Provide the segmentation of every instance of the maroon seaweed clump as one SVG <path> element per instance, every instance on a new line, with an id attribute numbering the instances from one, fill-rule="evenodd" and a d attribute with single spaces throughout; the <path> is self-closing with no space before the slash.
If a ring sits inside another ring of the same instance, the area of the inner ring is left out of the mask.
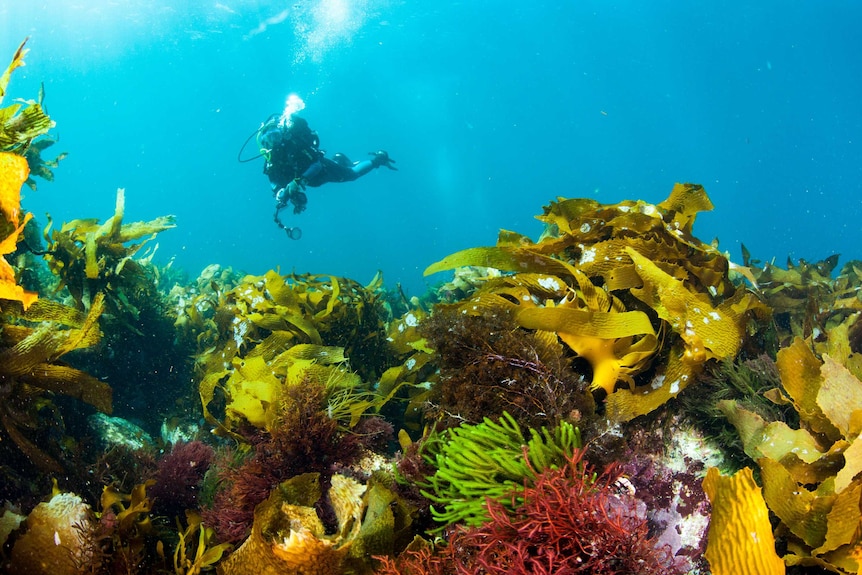
<path id="1" fill-rule="evenodd" d="M 407 552 L 397 559 L 381 558 L 383 564 L 378 573 L 391 574 L 525 575 L 536 573 L 551 575 L 573 574 L 612 575 L 635 573 L 642 575 L 676 575 L 685 571 L 666 548 L 660 546 L 650 537 L 642 504 L 618 488 L 619 470 L 613 465 L 595 479 L 592 469 L 580 461 L 583 453 L 579 451 L 565 466 L 540 472 L 534 485 L 524 488 L 524 501 L 511 513 L 499 502 L 489 499 L 490 521 L 481 527 L 457 530 L 444 548 L 435 554 L 427 551 Z"/>
<path id="2" fill-rule="evenodd" d="M 198 440 L 189 442 L 181 442 L 174 444 L 170 452 L 163 455 L 157 462 L 156 483 L 150 490 L 149 494 L 154 501 L 154 508 L 161 514 L 169 517 L 182 516 L 186 509 L 196 509 L 198 505 L 198 496 L 202 480 L 214 459 L 214 449 L 210 446 Z"/>
<path id="3" fill-rule="evenodd" d="M 211 507 L 202 512 L 205 523 L 213 527 L 221 541 L 238 544 L 248 536 L 253 522 L 255 507 L 267 498 L 272 490 L 281 483 L 300 473 L 316 472 L 321 474 L 321 484 L 325 485 L 336 468 L 348 465 L 357 459 L 361 450 L 360 442 L 349 439 L 351 434 L 339 431 L 338 422 L 329 417 L 326 410 L 325 389 L 309 380 L 300 385 L 291 386 L 286 390 L 277 424 L 269 434 L 258 429 L 245 434 L 251 450 L 244 458 L 231 460 L 229 456 L 215 465 L 218 472 L 218 487 Z"/>
<path id="4" fill-rule="evenodd" d="M 584 419 L 594 414 L 593 396 L 586 392 L 586 381 L 572 370 L 560 343 L 521 328 L 505 314 L 475 315 L 461 313 L 457 308 L 438 306 L 433 315 L 423 322 L 421 331 L 435 350 L 440 372 L 439 414 L 447 427 L 464 421 L 478 423 L 485 417 L 496 419 L 506 410 L 523 426 L 537 429 L 542 426 L 554 427 L 561 421 L 577 421 L 584 431 Z"/>
<path id="5" fill-rule="evenodd" d="M 227 451 L 220 456 L 214 467 L 217 471 L 218 487 L 211 506 L 202 510 L 202 516 L 205 524 L 214 528 L 220 541 L 239 545 L 250 533 L 255 507 L 267 498 L 274 486 L 290 477 L 292 470 L 278 453 L 267 449 L 259 451 L 253 447 L 253 451 L 238 462 L 232 459 L 237 455 L 232 451 Z"/>
<path id="6" fill-rule="evenodd" d="M 361 419 L 351 431 L 351 434 L 359 444 L 361 448 L 380 453 L 384 453 L 388 450 L 390 443 L 395 439 L 394 427 L 391 423 L 379 416 L 372 416 Z"/>

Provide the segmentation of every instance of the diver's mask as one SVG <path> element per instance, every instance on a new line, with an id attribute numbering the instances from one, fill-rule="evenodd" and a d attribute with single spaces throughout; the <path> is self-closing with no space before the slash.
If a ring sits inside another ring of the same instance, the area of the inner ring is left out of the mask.
<path id="1" fill-rule="evenodd" d="M 271 121 L 263 125 L 259 131 L 258 142 L 261 151 L 270 151 L 273 149 L 284 140 L 285 136 L 284 132 L 277 122 Z"/>

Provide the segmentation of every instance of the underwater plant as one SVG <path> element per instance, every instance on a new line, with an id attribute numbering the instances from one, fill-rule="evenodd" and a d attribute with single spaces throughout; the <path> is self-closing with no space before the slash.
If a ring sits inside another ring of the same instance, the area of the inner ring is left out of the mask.
<path id="1" fill-rule="evenodd" d="M 812 338 L 816 341 L 824 339 L 827 332 L 837 327 L 849 317 L 862 309 L 862 303 L 858 296 L 862 286 L 862 262 L 850 261 L 843 265 L 835 277 L 833 275 L 838 263 L 838 256 L 834 255 L 818 262 L 810 263 L 800 259 L 795 265 L 789 258 L 785 269 L 770 263 L 751 267 L 757 286 L 758 292 L 773 312 L 772 337 L 776 339 L 776 346 L 786 347 L 797 337 Z M 750 261 L 750 254 L 743 248 L 744 261 Z"/>
<path id="2" fill-rule="evenodd" d="M 218 293 L 214 305 L 208 304 L 203 314 L 193 299 L 188 305 L 195 309 L 193 324 L 207 326 L 197 339 L 211 343 L 197 358 L 199 390 L 204 416 L 217 433 L 245 443 L 249 434 L 241 431 L 249 426 L 272 434 L 276 427 L 292 426 L 289 420 L 278 420 L 288 411 L 281 409 L 297 385 L 307 385 L 321 392 L 319 410 L 341 430 L 350 430 L 368 413 L 379 410 L 394 394 L 383 394 L 374 389 L 374 383 L 364 383 L 360 371 L 352 371 L 353 361 L 365 362 L 364 352 L 383 344 L 389 349 L 385 327 L 375 306 L 377 282 L 365 288 L 349 280 L 326 276 L 328 282 L 317 276 L 282 276 L 272 271 L 261 277 L 248 276 L 227 293 Z M 395 352 L 377 354 L 369 365 L 388 366 Z M 340 341 L 349 331 L 347 347 L 328 345 L 330 337 Z M 350 350 L 360 355 L 347 356 Z M 387 385 L 381 378 L 380 388 Z"/>
<path id="3" fill-rule="evenodd" d="M 33 177 L 37 176 L 49 182 L 54 180 L 54 175 L 53 170 L 59 166 L 59 162 L 68 155 L 64 152 L 59 154 L 53 159 L 46 159 L 42 157 L 42 152 L 53 145 L 58 141 L 49 136 L 43 136 L 31 142 L 24 153 L 24 156 L 28 164 L 30 171 L 30 175 L 24 183 L 34 191 L 37 189 L 37 184 Z M 40 103 L 44 94 L 40 92 Z"/>
<path id="4" fill-rule="evenodd" d="M 20 284 L 31 290 L 35 288 L 34 280 L 37 275 L 32 255 L 16 248 L 18 240 L 29 249 L 31 236 L 35 235 L 35 227 L 29 213 L 20 218 L 20 191 L 23 183 L 36 190 L 35 175 L 52 182 L 54 176 L 52 171 L 64 157 L 64 152 L 51 161 L 42 157 L 42 152 L 57 142 L 46 133 L 56 125 L 45 112 L 42 106 L 44 95 L 44 86 L 39 93 L 38 101 L 28 101 L 18 100 L 15 104 L 0 109 L 0 298 L 15 299 L 24 302 L 25 307 L 35 299 L 35 294 L 21 289 L 16 283 L 14 275 Z M 11 76 L 15 69 L 24 65 L 26 38 L 14 55 L 12 61 L 0 78 L 0 104 L 6 94 Z M 14 274 L 4 257 L 10 253 L 13 257 L 11 263 L 18 266 Z"/>
<path id="5" fill-rule="evenodd" d="M 153 260 L 157 246 L 142 256 L 142 249 L 160 233 L 175 226 L 173 216 L 164 216 L 148 222 L 124 223 L 125 192 L 118 189 L 114 214 L 103 223 L 95 219 L 78 219 L 66 223 L 58 230 L 52 230 L 50 222 L 44 233 L 47 245 L 43 258 L 56 278 L 56 291 L 66 289 L 78 308 L 87 309 L 95 294 L 104 294 L 106 312 L 102 325 L 104 337 L 99 347 L 99 357 L 81 357 L 81 368 L 116 383 L 117 404 L 130 411 L 146 409 L 154 414 L 163 415 L 177 408 L 178 401 L 187 395 L 191 402 L 193 395 L 187 384 L 192 377 L 193 349 L 182 347 L 189 341 L 178 338 L 172 309 L 166 297 L 158 288 L 160 272 Z"/>
<path id="6" fill-rule="evenodd" d="M 528 329 L 554 332 L 574 354 L 588 365 L 592 390 L 606 392 L 605 407 L 610 419 L 625 421 L 650 412 L 677 395 L 700 375 L 707 360 L 734 358 L 748 334 L 749 322 L 765 320 L 769 310 L 751 293 L 731 280 L 730 269 L 749 279 L 750 271 L 732 264 L 716 248 L 693 237 L 692 228 L 697 212 L 713 208 L 701 185 L 676 184 L 667 200 L 656 205 L 628 201 L 609 206 L 587 199 L 560 200 L 546 207 L 539 219 L 547 224 L 546 234 L 536 243 L 517 233 L 501 231 L 496 247 L 474 248 L 453 254 L 425 269 L 426 275 L 463 266 L 487 266 L 506 273 L 489 281 L 458 307 L 464 314 L 510 314 L 516 323 Z"/>
<path id="7" fill-rule="evenodd" d="M 148 222 L 123 223 L 125 208 L 125 191 L 118 188 L 114 214 L 103 223 L 95 219 L 78 219 L 64 223 L 59 230 L 51 230 L 52 223 L 50 219 L 44 233 L 47 244 L 45 259 L 49 268 L 61 281 L 57 289 L 67 288 L 79 309 L 86 309 L 96 293 L 104 293 L 109 311 L 128 323 L 139 315 L 138 306 L 154 293 L 154 288 L 143 267 L 150 263 L 153 253 L 141 259 L 135 258 L 139 250 L 158 233 L 175 227 L 174 216 L 163 216 Z M 139 243 L 128 244 L 143 238 Z"/>
<path id="8" fill-rule="evenodd" d="M 104 486 L 100 502 L 101 513 L 99 519 L 109 546 L 110 571 L 121 573 L 136 573 L 146 568 L 148 563 L 155 560 L 156 555 L 153 551 L 156 545 L 152 539 L 155 532 L 151 514 L 153 506 L 153 501 L 146 492 L 155 483 L 152 479 L 134 486 L 130 494 L 122 493 L 113 486 Z"/>
<path id="9" fill-rule="evenodd" d="M 109 446 L 95 444 L 90 446 L 95 452 L 85 449 L 81 449 L 78 456 L 82 464 L 72 468 L 69 480 L 73 485 L 77 485 L 81 495 L 86 501 L 99 502 L 105 486 L 111 486 L 121 493 L 131 493 L 135 485 L 146 479 L 153 477 L 157 473 L 156 450 L 148 446 L 136 447 L 127 443 L 116 443 Z"/>
<path id="10" fill-rule="evenodd" d="M 218 475 L 218 486 L 211 506 L 203 512 L 204 520 L 214 528 L 222 541 L 239 543 L 247 537 L 252 525 L 255 508 L 281 483 L 301 473 L 318 472 L 326 482 L 337 466 L 347 466 L 360 455 L 361 445 L 354 434 L 340 429 L 338 420 L 330 416 L 326 401 L 326 382 L 312 377 L 306 377 L 287 387 L 274 408 L 272 419 L 267 431 L 248 426 L 242 428 L 242 443 L 251 451 L 234 461 L 226 460 L 215 463 L 214 468 Z"/>
<path id="11" fill-rule="evenodd" d="M 58 461 L 25 435 L 22 428 L 33 434 L 37 430 L 46 431 L 57 424 L 42 416 L 42 410 L 50 405 L 49 394 L 59 394 L 79 399 L 105 413 L 112 411 L 112 390 L 108 384 L 84 372 L 61 362 L 60 358 L 74 350 L 95 346 L 101 336 L 98 321 L 103 309 L 103 298 L 98 296 L 87 314 L 47 300 L 39 300 L 31 305 L 27 311 L 13 305 L 4 305 L 3 311 L 7 319 L 0 334 L 0 379 L 5 383 L 0 390 L 0 424 L 5 434 L 33 465 L 42 470 L 58 473 L 64 470 Z"/>
<path id="12" fill-rule="evenodd" d="M 716 491 L 713 508 L 727 506 L 731 515 L 746 514 L 749 505 L 765 505 L 781 521 L 774 534 L 787 550 L 781 558 L 787 566 L 817 567 L 840 573 L 857 573 L 860 567 L 859 549 L 862 544 L 858 527 L 862 521 L 859 502 L 862 495 L 862 444 L 858 439 L 862 426 L 862 354 L 851 349 L 847 335 L 860 315 L 856 314 L 828 333 L 822 347 L 829 350 L 818 358 L 811 342 L 799 338 L 778 352 L 776 361 L 782 385 L 766 393 L 768 398 L 781 405 L 791 406 L 798 413 L 799 423 L 795 428 L 780 420 L 769 421 L 729 400 L 719 405 L 739 432 L 746 454 L 757 463 L 763 487 L 744 495 L 732 490 Z M 735 532 L 736 540 L 727 542 L 717 527 L 714 535 L 710 530 L 710 545 L 715 551 L 707 550 L 709 562 L 728 562 L 727 552 L 737 555 L 745 552 L 744 537 Z M 747 553 L 755 561 L 754 550 Z"/>
<path id="13" fill-rule="evenodd" d="M 0 108 L 0 152 L 10 152 L 24 157 L 33 140 L 45 134 L 53 127 L 54 123 L 42 108 L 43 93 L 40 91 L 39 101 L 27 101 Z M 6 94 L 11 75 L 15 69 L 24 65 L 24 58 L 28 51 L 25 47 L 27 38 L 19 46 L 14 55 L 11 62 L 0 78 L 0 104 Z M 30 169 L 36 175 L 43 175 L 38 163 Z M 39 151 L 50 144 L 43 144 Z"/>
<path id="14" fill-rule="evenodd" d="M 63 153 L 54 160 L 44 160 L 40 153 L 56 141 L 45 134 L 55 125 L 42 108 L 44 93 L 41 89 L 38 102 L 18 100 L 16 104 L 0 109 L 0 298 L 20 300 L 26 306 L 35 299 L 35 293 L 26 292 L 16 286 L 15 275 L 20 281 L 24 275 L 32 276 L 31 271 L 21 266 L 31 263 L 16 261 L 20 256 L 15 244 L 22 240 L 26 246 L 29 232 L 33 230 L 31 213 L 20 215 L 20 192 L 23 183 L 35 190 L 37 186 L 32 176 L 38 176 L 50 181 L 54 179 L 52 170 L 64 156 Z M 24 65 L 26 39 L 18 48 L 11 63 L 0 78 L 0 104 L 6 94 L 11 76 L 15 69 Z M 14 271 L 4 257 L 13 253 L 13 264 L 20 266 Z"/>
<path id="15" fill-rule="evenodd" d="M 157 470 L 154 478 L 156 482 L 150 490 L 150 495 L 154 500 L 155 510 L 160 514 L 170 517 L 182 517 L 186 510 L 198 509 L 198 496 L 201 483 L 215 456 L 214 448 L 202 442 L 197 440 L 189 442 L 180 442 L 173 445 L 170 451 L 157 460 Z"/>
<path id="16" fill-rule="evenodd" d="M 195 337 L 208 343 L 209 347 L 199 352 L 198 363 L 203 372 L 220 370 L 224 362 L 251 352 L 262 343 L 262 348 L 253 353 L 266 353 L 269 359 L 277 352 L 297 344 L 309 344 L 343 348 L 344 357 L 349 358 L 356 372 L 365 380 L 374 380 L 395 360 L 386 337 L 386 322 L 390 319 L 379 274 L 367 287 L 349 279 L 316 275 L 280 275 L 273 270 L 262 276 L 246 276 L 232 289 L 217 289 L 216 293 L 200 294 L 185 300 L 185 318 L 179 317 L 177 321 L 204 329 Z"/>
<path id="17" fill-rule="evenodd" d="M 418 432 L 423 428 L 428 408 L 432 399 L 438 395 L 436 385 L 439 380 L 439 372 L 436 352 L 428 344 L 427 339 L 421 332 L 420 327 L 430 316 L 420 305 L 405 312 L 399 317 L 391 320 L 387 334 L 387 340 L 399 363 L 389 368 L 381 375 L 376 387 L 380 414 L 398 419 L 402 423 L 403 428 Z"/>
<path id="18" fill-rule="evenodd" d="M 530 429 L 528 440 L 512 416 L 505 411 L 497 422 L 487 419 L 476 425 L 464 424 L 430 436 L 423 444 L 423 458 L 436 469 L 426 480 L 422 494 L 443 509 L 431 508 L 433 517 L 444 526 L 455 523 L 463 523 L 468 526 L 482 525 L 490 519 L 487 500 L 496 501 L 508 509 L 524 501 L 520 493 L 525 484 L 531 484 L 542 470 L 563 465 L 581 445 L 578 429 L 566 422 L 562 422 L 554 429 Z"/>
<path id="19" fill-rule="evenodd" d="M 744 409 L 756 413 L 767 421 L 783 421 L 791 426 L 798 425 L 798 415 L 790 406 L 777 404 L 768 399 L 769 391 L 780 385 L 780 378 L 774 360 L 765 353 L 753 358 L 746 358 L 743 352 L 734 361 L 728 360 L 709 366 L 696 389 L 680 397 L 680 412 L 709 438 L 722 447 L 724 471 L 736 471 L 750 464 L 750 459 L 745 453 L 736 428 L 728 421 L 720 407 L 721 402 L 731 400 Z"/>
<path id="20" fill-rule="evenodd" d="M 708 546 L 705 554 L 714 575 L 729 575 L 741 572 L 769 575 L 784 575 L 785 565 L 777 554 L 768 511 L 758 486 L 755 482 L 750 468 L 745 468 L 730 477 L 723 477 L 716 468 L 710 468 L 702 484 L 712 503 L 712 509 Z"/>
<path id="21" fill-rule="evenodd" d="M 23 183 L 36 190 L 35 175 L 49 181 L 53 180 L 53 170 L 66 154 L 61 154 L 53 160 L 43 159 L 41 153 L 57 141 L 46 134 L 55 124 L 45 112 L 42 106 L 45 91 L 41 88 L 37 102 L 20 100 L 15 104 L 0 109 L 0 298 L 21 300 L 26 305 L 35 298 L 35 294 L 24 291 L 16 287 L 13 274 L 4 256 L 16 253 L 16 244 L 20 239 L 27 243 L 28 230 L 32 230 L 31 213 L 20 217 L 20 191 Z M 14 55 L 12 61 L 0 78 L 0 104 L 5 97 L 12 74 L 16 68 L 24 65 L 26 38 Z M 17 262 L 19 267 L 16 271 L 20 281 L 25 274 L 31 277 L 36 273 L 20 266 L 31 262 Z"/>
<path id="22" fill-rule="evenodd" d="M 198 575 L 220 561 L 225 552 L 231 548 L 230 544 L 224 543 L 213 545 L 214 531 L 209 527 L 203 525 L 201 517 L 196 511 L 186 510 L 186 527 L 183 529 L 177 518 L 179 528 L 178 540 L 173 557 L 174 571 L 175 575 Z M 194 540 L 196 534 L 198 541 Z"/>
<path id="23" fill-rule="evenodd" d="M 656 543 L 650 536 L 646 519 L 636 499 L 618 489 L 619 469 L 613 465 L 599 474 L 583 462 L 584 449 L 577 449 L 565 458 L 562 465 L 537 471 L 533 483 L 522 486 L 517 503 L 509 505 L 504 501 L 488 498 L 487 503 L 488 522 L 476 527 L 459 527 L 442 547 L 432 552 L 428 548 L 407 550 L 397 558 L 381 557 L 380 574 L 526 575 L 536 573 L 560 575 L 574 573 L 613 575 L 624 573 L 636 573 L 646 575 L 668 575 L 685 573 L 684 565 L 676 561 L 670 552 Z"/>
<path id="24" fill-rule="evenodd" d="M 31 214 L 27 214 L 21 219 L 20 214 L 20 193 L 21 187 L 27 176 L 28 169 L 23 158 L 13 154 L 0 152 L 0 300 L 12 300 L 21 302 L 25 308 L 38 298 L 34 292 L 25 291 L 19 284 L 14 270 L 4 256 L 15 252 L 17 243 Z"/>
<path id="25" fill-rule="evenodd" d="M 426 417 L 441 420 L 444 424 L 453 425 L 462 422 L 476 423 L 486 417 L 497 418 L 506 410 L 519 424 L 529 427 L 555 426 L 564 420 L 575 420 L 579 425 L 591 416 L 595 408 L 592 396 L 586 392 L 586 383 L 573 372 L 556 336 L 548 332 L 535 332 L 522 329 L 508 315 L 475 315 L 459 313 L 457 307 L 438 304 L 432 315 L 419 324 L 419 331 L 426 336 L 428 346 L 434 350 L 434 364 L 439 366 L 438 384 Z"/>
<path id="26" fill-rule="evenodd" d="M 20 429 L 45 430 L 51 424 L 40 416 L 40 410 L 50 405 L 46 394 L 55 393 L 78 398 L 107 413 L 112 410 L 111 389 L 108 385 L 84 372 L 59 362 L 60 358 L 74 350 L 94 346 L 101 338 L 98 321 L 103 308 L 103 296 L 95 297 L 87 314 L 54 302 L 38 300 L 36 294 L 23 290 L 17 283 L 15 271 L 2 256 L 14 251 L 17 240 L 28 218 L 19 221 L 20 205 L 20 189 L 27 175 L 26 161 L 18 155 L 0 152 L 0 313 L 0 378 L 4 383 L 0 392 L 0 425 L 9 439 L 36 466 L 46 471 L 59 472 L 63 469 L 59 463 L 25 435 Z M 3 91 L 8 80 L 8 71 L 0 83 Z"/>
<path id="27" fill-rule="evenodd" d="M 356 425 L 367 409 L 373 405 L 370 393 L 363 390 L 358 376 L 345 368 L 346 359 L 341 348 L 299 344 L 278 352 L 280 334 L 275 334 L 260 344 L 256 352 L 227 363 L 218 371 L 211 371 L 201 380 L 199 387 L 205 418 L 217 427 L 217 432 L 244 442 L 244 436 L 236 432 L 247 425 L 272 433 L 283 424 L 283 418 L 288 411 L 283 408 L 285 402 L 290 402 L 297 387 L 307 386 L 320 396 L 316 407 L 336 424 L 349 428 Z M 218 420 L 208 409 L 218 393 L 225 397 L 224 421 Z"/>
<path id="28" fill-rule="evenodd" d="M 323 575 L 339 575 L 343 573 L 371 573 L 372 556 L 399 553 L 409 539 L 411 519 L 410 509 L 382 484 L 372 481 L 366 484 L 340 474 L 332 476 L 325 503 L 321 501 L 323 494 L 319 476 L 315 473 L 305 473 L 283 483 L 255 510 L 253 532 L 242 545 L 218 566 L 220 575 L 240 575 L 266 573 L 313 573 Z M 330 507 L 336 524 L 328 529 L 315 511 L 322 503 Z"/>

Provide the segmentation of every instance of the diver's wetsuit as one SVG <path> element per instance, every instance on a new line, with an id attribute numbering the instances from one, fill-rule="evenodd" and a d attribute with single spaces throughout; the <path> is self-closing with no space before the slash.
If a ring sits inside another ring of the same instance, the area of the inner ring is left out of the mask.
<path id="1" fill-rule="evenodd" d="M 352 162 L 343 155 L 336 155 L 344 160 L 338 161 L 321 156 L 319 160 L 308 167 L 302 175 L 302 179 L 306 181 L 309 186 L 316 187 L 328 182 L 343 182 L 355 180 L 371 171 L 375 166 L 371 160 L 367 160 L 356 162 Z"/>
<path id="2" fill-rule="evenodd" d="M 298 178 L 307 186 L 317 187 L 329 182 L 343 182 L 355 180 L 371 171 L 375 166 L 372 160 L 350 162 L 343 154 L 336 154 L 335 159 L 326 158 L 319 148 L 319 140 L 315 132 L 311 131 L 305 119 L 293 116 L 289 126 L 281 129 L 281 138 L 271 149 L 269 160 L 264 164 L 264 172 L 269 178 L 274 190 L 282 189 Z"/>
<path id="3" fill-rule="evenodd" d="M 325 157 L 324 152 L 319 149 L 319 139 L 316 133 L 309 128 L 307 121 L 292 115 L 286 125 L 271 118 L 259 131 L 259 142 L 262 154 L 266 159 L 264 170 L 270 181 L 276 200 L 275 223 L 287 232 L 292 239 L 299 239 L 302 231 L 297 227 L 287 227 L 280 219 L 280 212 L 292 203 L 294 213 L 298 214 L 305 210 L 307 198 L 303 191 L 306 186 L 317 187 L 329 182 L 344 182 L 354 180 L 383 165 L 395 171 L 394 162 L 383 149 L 370 153 L 373 157 L 369 160 L 351 162 L 344 154 L 335 154 L 332 159 Z"/>

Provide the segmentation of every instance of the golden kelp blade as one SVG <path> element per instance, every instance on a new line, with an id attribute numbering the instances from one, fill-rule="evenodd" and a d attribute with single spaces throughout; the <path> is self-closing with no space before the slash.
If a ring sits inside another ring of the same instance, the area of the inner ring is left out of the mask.
<path id="1" fill-rule="evenodd" d="M 663 271 L 660 267 L 631 248 L 625 250 L 636 265 L 636 269 L 644 283 L 643 288 L 630 290 L 632 294 L 656 311 L 659 317 L 669 323 L 675 332 L 679 333 L 686 346 L 686 352 L 695 360 L 699 355 L 704 357 L 700 361 L 713 358 L 718 359 L 732 358 L 736 356 L 745 334 L 744 318 L 730 306 L 722 306 L 714 307 L 706 294 L 692 292 L 680 281 Z"/>
<path id="2" fill-rule="evenodd" d="M 19 223 L 20 209 L 20 190 L 29 173 L 26 160 L 22 156 L 6 153 L 0 153 L 0 214 L 5 222 L 0 222 L 0 229 L 11 228 L 6 237 L 0 239 L 0 299 L 5 299 L 21 301 L 25 309 L 37 299 L 37 294 L 26 291 L 16 283 L 14 271 L 3 256 L 15 250 L 17 239 L 29 217 L 25 217 L 23 222 Z"/>
<path id="3" fill-rule="evenodd" d="M 29 169 L 25 159 L 18 155 L 6 153 L 0 153 L 0 190 L 0 212 L 9 224 L 16 229 L 19 225 L 20 201 L 20 189 L 29 174 Z"/>
<path id="4" fill-rule="evenodd" d="M 642 311 L 620 312 L 607 312 L 559 307 L 526 308 L 516 314 L 516 321 L 523 327 L 554 332 L 574 351 L 589 362 L 594 370 L 590 389 L 603 389 L 609 394 L 613 393 L 618 381 L 632 382 L 632 376 L 640 372 L 658 348 L 658 340 L 648 316 Z M 635 336 L 642 338 L 634 342 Z"/>
<path id="5" fill-rule="evenodd" d="M 18 378 L 22 383 L 26 383 L 54 393 L 66 395 L 88 403 L 100 411 L 107 414 L 112 414 L 112 388 L 106 383 L 86 373 L 68 366 L 49 364 L 40 364 L 31 373 Z"/>
<path id="6" fill-rule="evenodd" d="M 25 39 L 19 46 L 15 53 L 11 62 L 0 78 L 0 102 L 2 102 L 4 96 L 12 73 L 17 67 L 24 66 L 24 57 L 28 51 L 24 47 L 28 39 Z"/>
<path id="7" fill-rule="evenodd" d="M 775 542 L 767 510 L 760 489 L 755 482 L 750 468 L 745 468 L 730 477 L 721 476 L 717 468 L 710 468 L 703 482 L 703 487 L 712 505 L 712 511 L 706 555 L 713 575 L 781 575 L 785 573 L 785 564 L 775 551 Z"/>
<path id="8" fill-rule="evenodd" d="M 669 197 L 656 206 L 671 216 L 674 226 L 690 235 L 697 212 L 710 211 L 715 208 L 702 186 L 688 183 L 684 184 L 676 183 L 673 188 Z"/>
<path id="9" fill-rule="evenodd" d="M 556 275 L 570 275 L 574 273 L 572 267 L 563 261 L 542 255 L 526 249 L 513 248 L 508 247 L 483 247 L 467 249 L 448 256 L 443 259 L 427 267 L 423 274 L 425 276 L 459 267 L 472 266 L 491 267 L 502 271 L 546 273 Z"/>

